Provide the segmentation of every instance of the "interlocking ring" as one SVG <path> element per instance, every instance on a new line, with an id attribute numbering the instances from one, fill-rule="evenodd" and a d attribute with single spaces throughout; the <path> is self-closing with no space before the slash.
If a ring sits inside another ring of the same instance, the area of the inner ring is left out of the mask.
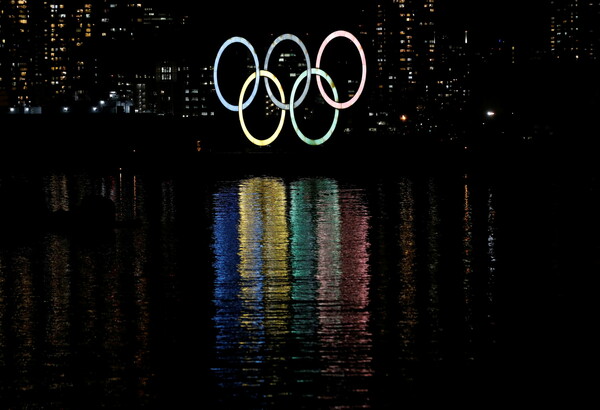
<path id="1" fill-rule="evenodd" d="M 324 91 L 320 77 L 317 77 L 317 83 L 321 94 L 327 103 L 331 106 L 338 109 L 345 109 L 353 105 L 358 99 L 362 93 L 366 82 L 366 59 L 363 48 L 357 38 L 348 32 L 340 30 L 332 33 L 324 40 L 317 55 L 316 68 L 320 68 L 320 64 L 323 53 L 330 41 L 338 37 L 343 37 L 352 41 L 358 50 L 361 58 L 362 70 L 361 82 L 358 90 L 354 96 L 348 101 L 344 103 L 340 103 L 331 99 Z"/>
<path id="2" fill-rule="evenodd" d="M 283 127 L 285 119 L 285 110 L 283 110 L 279 124 L 274 134 L 270 137 L 264 140 L 261 140 L 253 137 L 246 127 L 243 115 L 243 106 L 245 93 L 250 83 L 255 80 L 255 85 L 259 83 L 255 73 L 253 73 L 247 79 L 242 88 L 239 99 L 239 117 L 243 132 L 250 141 L 256 145 L 261 146 L 265 146 L 271 144 L 279 135 Z M 278 79 L 270 72 L 264 70 L 260 70 L 259 75 L 272 80 L 278 88 L 283 103 L 285 101 L 285 97 L 283 89 Z"/>
<path id="3" fill-rule="evenodd" d="M 292 124 L 299 138 L 308 145 L 321 145 L 331 137 L 336 127 L 339 114 L 339 109 L 335 109 L 334 119 L 330 128 L 324 136 L 318 139 L 311 139 L 305 136 L 303 132 L 299 128 L 296 121 L 294 112 L 295 104 L 291 105 L 290 114 Z M 317 78 L 325 78 L 328 82 L 334 95 L 336 102 L 339 96 L 331 78 L 322 69 L 313 68 L 311 70 L 311 74 L 317 75 Z M 290 98 L 293 102 L 299 83 L 307 76 L 307 72 L 305 70 L 297 79 L 293 86 Z"/>
<path id="4" fill-rule="evenodd" d="M 304 44 L 297 36 L 290 34 L 284 34 L 275 39 L 269 48 L 265 59 L 264 70 L 268 70 L 269 60 L 274 49 L 279 43 L 285 40 L 289 40 L 295 42 L 301 49 L 305 57 L 306 65 L 307 68 L 305 73 L 311 73 L 310 57 Z M 285 110 L 290 110 L 290 104 L 284 104 L 275 98 L 272 93 L 267 78 L 265 78 L 265 84 L 269 97 L 278 108 Z M 307 79 L 305 87 L 303 92 L 299 99 L 295 102 L 293 108 L 297 108 L 305 99 L 310 89 L 310 75 Z"/>
<path id="5" fill-rule="evenodd" d="M 269 48 L 265 60 L 264 70 L 260 69 L 257 55 L 252 45 L 245 39 L 241 37 L 233 37 L 227 40 L 218 51 L 214 66 L 214 84 L 218 99 L 228 109 L 239 113 L 240 124 L 245 135 L 252 143 L 262 146 L 271 144 L 280 135 L 285 119 L 285 111 L 289 110 L 293 128 L 300 139 L 308 145 L 321 145 L 330 138 L 336 128 L 340 110 L 352 106 L 363 93 L 366 82 L 366 59 L 363 48 L 355 36 L 346 31 L 340 30 L 332 33 L 323 41 L 319 50 L 315 67 L 311 67 L 311 61 L 306 47 L 299 38 L 291 34 L 284 34 L 276 38 Z M 330 76 L 320 68 L 321 61 L 324 50 L 331 41 L 337 37 L 347 38 L 353 42 L 360 54 L 362 69 L 361 81 L 358 90 L 352 98 L 345 102 L 339 102 L 337 90 Z M 241 90 L 237 106 L 227 102 L 221 93 L 218 83 L 217 72 L 220 59 L 226 48 L 233 43 L 240 43 L 248 48 L 254 60 L 255 70 L 247 79 Z M 316 75 L 318 87 L 322 97 L 329 105 L 335 109 L 334 119 L 330 128 L 322 138 L 313 139 L 306 137 L 299 128 L 295 118 L 294 109 L 298 108 L 306 97 L 310 88 L 310 75 Z M 265 84 L 270 100 L 283 111 L 279 124 L 274 134 L 265 139 L 256 139 L 248 130 L 245 124 L 243 112 L 253 101 L 257 94 L 260 81 L 258 77 L 265 77 Z M 296 80 L 291 91 L 289 103 L 285 104 L 285 95 L 280 82 L 268 69 L 269 60 L 276 46 L 281 42 L 286 40 L 293 41 L 299 46 L 304 55 L 306 63 L 306 70 L 302 72 Z M 330 98 L 324 91 L 321 78 L 327 81 L 333 92 L 334 98 Z M 281 100 L 276 99 L 270 88 L 269 80 L 273 81 L 278 89 Z M 295 98 L 300 82 L 306 78 L 304 90 L 298 99 Z M 251 81 L 255 81 L 253 90 L 249 98 L 244 102 L 244 98 Z"/>
<path id="6" fill-rule="evenodd" d="M 236 43 L 240 43 L 248 48 L 254 60 L 256 70 L 254 75 L 259 76 L 259 59 L 252 45 L 245 39 L 241 37 L 232 37 L 225 42 L 221 47 L 217 55 L 214 66 L 214 84 L 217 95 L 222 104 L 231 111 L 238 111 L 238 106 L 228 103 L 223 97 L 218 84 L 217 71 L 220 58 L 226 48 L 232 44 Z M 254 99 L 258 91 L 259 84 L 257 82 L 250 97 L 243 105 L 244 110 L 250 105 Z"/>

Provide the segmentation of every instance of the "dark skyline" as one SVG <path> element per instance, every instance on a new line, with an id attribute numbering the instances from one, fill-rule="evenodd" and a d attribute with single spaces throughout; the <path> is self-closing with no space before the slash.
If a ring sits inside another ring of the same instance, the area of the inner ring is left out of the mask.
<path id="1" fill-rule="evenodd" d="M 391 0 L 354 3 L 336 0 L 319 3 L 313 0 L 284 6 L 272 0 L 255 3 L 210 2 L 199 8 L 184 0 L 165 2 L 146 0 L 133 4 L 112 0 L 108 3 L 99 2 L 85 15 L 78 11 L 76 3 L 67 3 L 64 14 L 53 13 L 51 3 L 44 3 L 49 15 L 33 12 L 25 24 L 15 11 L 4 14 L 5 40 L 3 70 L 5 106 L 67 105 L 73 101 L 95 104 L 108 98 L 126 100 L 140 112 L 180 113 L 188 106 L 190 115 L 211 114 L 211 67 L 218 49 L 231 36 L 246 37 L 262 57 L 277 34 L 291 33 L 299 35 L 314 59 L 321 41 L 332 31 L 343 29 L 360 36 L 372 74 L 369 80 L 385 93 L 373 98 L 399 110 L 393 117 L 408 110 L 433 105 L 457 107 L 474 97 L 470 90 L 481 90 L 477 80 L 489 86 L 487 78 L 501 78 L 515 90 L 523 91 L 511 81 L 534 63 L 583 61 L 594 62 L 598 60 L 593 19 L 568 24 L 564 13 L 555 17 L 556 36 L 551 37 L 550 0 L 483 2 L 472 0 Z M 28 3 L 18 6 L 7 1 L 5 10 L 20 9 L 28 13 L 35 8 Z M 468 31 L 468 47 L 464 46 L 464 31 Z M 192 91 L 200 96 L 193 100 L 187 95 Z M 27 52 L 46 58 L 34 60 Z M 179 109 L 171 103 L 180 100 Z M 114 3 L 117 7 L 101 6 Z M 89 27 L 85 33 L 79 27 Z M 178 73 L 172 76 L 162 73 Z"/>

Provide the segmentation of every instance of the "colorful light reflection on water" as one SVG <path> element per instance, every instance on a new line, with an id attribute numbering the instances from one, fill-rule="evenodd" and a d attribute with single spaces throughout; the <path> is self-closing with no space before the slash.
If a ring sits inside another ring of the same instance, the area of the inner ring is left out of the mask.
<path id="1" fill-rule="evenodd" d="M 257 177 L 221 183 L 212 196 L 216 346 L 214 373 L 221 390 L 216 395 L 219 403 L 257 408 L 285 406 L 344 408 L 379 408 L 387 401 L 421 399 L 428 394 L 417 390 L 437 384 L 436 378 L 442 376 L 445 361 L 477 361 L 494 341 L 493 317 L 495 261 L 495 205 L 492 186 L 474 187 L 468 179 L 457 178 L 445 187 L 435 177 L 422 180 L 407 178 L 366 185 L 354 185 L 331 178 L 302 178 L 290 180 L 268 177 Z"/>
<path id="2" fill-rule="evenodd" d="M 361 378 L 370 374 L 371 342 L 368 326 L 368 240 L 367 236 L 369 216 L 360 191 L 340 190 L 335 180 L 327 179 L 309 179 L 296 181 L 287 185 L 277 178 L 252 178 L 218 191 L 214 196 L 215 295 L 217 338 L 216 346 L 219 365 L 215 370 L 225 391 L 243 400 L 252 399 L 257 406 L 289 401 L 289 391 L 300 392 L 301 397 L 313 399 L 339 395 L 339 389 L 350 389 L 348 379 Z M 360 387 L 340 395 L 348 400 L 354 395 L 365 393 Z M 338 381 L 322 391 L 322 376 Z"/>
<path id="3" fill-rule="evenodd" d="M 429 408 L 432 404 L 477 402 L 488 408 L 504 398 L 511 403 L 524 392 L 536 400 L 552 386 L 555 393 L 580 384 L 575 363 L 585 363 L 580 338 L 571 337 L 584 321 L 575 311 L 585 299 L 565 296 L 575 285 L 555 267 L 576 275 L 569 263 L 588 263 L 547 249 L 574 237 L 557 235 L 570 230 L 546 223 L 558 207 L 553 184 L 543 187 L 550 199 L 535 199 L 529 183 L 519 185 L 468 175 L 399 177 L 367 180 L 320 177 L 254 177 L 200 182 L 198 174 L 168 176 L 115 172 L 107 175 L 51 174 L 22 179 L 37 190 L 49 213 L 72 213 L 87 196 L 102 195 L 114 201 L 117 220 L 137 222 L 85 234 L 74 226 L 40 230 L 20 225 L 10 234 L 3 230 L 0 257 L 0 408 L 35 408 L 184 408 L 190 401 L 199 400 L 208 408 Z M 14 219 L 33 196 L 4 195 L 4 215 Z M 1 192 L 24 192 L 9 183 L 15 180 L 0 179 Z M 558 331 L 556 324 L 566 325 L 572 332 Z M 543 387 L 531 391 L 533 382 Z"/>

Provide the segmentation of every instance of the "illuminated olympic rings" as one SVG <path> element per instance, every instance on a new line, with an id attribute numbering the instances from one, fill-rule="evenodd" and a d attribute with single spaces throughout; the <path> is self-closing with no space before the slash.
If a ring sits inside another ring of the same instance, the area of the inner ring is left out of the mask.
<path id="1" fill-rule="evenodd" d="M 269 145 L 278 137 L 282 130 L 285 119 L 285 111 L 290 111 L 290 116 L 294 130 L 300 139 L 308 145 L 321 145 L 330 138 L 337 125 L 339 110 L 348 108 L 356 102 L 363 92 L 366 81 L 366 60 L 363 48 L 355 36 L 346 31 L 340 30 L 332 33 L 325 39 L 321 45 L 318 53 L 315 68 L 312 67 L 308 52 L 302 41 L 293 34 L 284 34 L 275 39 L 269 48 L 265 59 L 264 70 L 260 69 L 258 57 L 252 45 L 245 39 L 241 37 L 233 37 L 229 39 L 222 45 L 217 54 L 214 66 L 214 84 L 217 97 L 224 106 L 231 111 L 237 111 L 242 129 L 246 137 L 253 143 L 260 146 Z M 321 61 L 324 50 L 331 41 L 337 37 L 346 38 L 353 42 L 360 55 L 362 67 L 361 81 L 357 91 L 351 99 L 345 102 L 339 102 L 337 90 L 330 76 L 320 68 Z M 235 43 L 240 43 L 248 49 L 254 61 L 255 71 L 248 77 L 241 90 L 237 105 L 231 104 L 225 100 L 219 86 L 217 74 L 220 58 L 227 47 Z M 312 74 L 317 76 L 317 84 L 321 95 L 326 102 L 335 109 L 334 119 L 330 128 L 322 138 L 313 139 L 306 137 L 299 128 L 293 111 L 304 101 L 309 91 Z M 265 77 L 265 85 L 270 99 L 282 112 L 278 127 L 270 137 L 265 139 L 256 139 L 247 129 L 244 119 L 243 112 L 253 101 L 257 94 L 260 82 L 258 77 Z M 286 104 L 284 91 L 279 81 L 268 69 L 269 60 L 276 46 L 281 42 L 287 40 L 296 43 L 304 55 L 306 63 L 306 70 L 299 75 L 294 84 L 290 96 L 290 102 Z M 331 88 L 334 98 L 330 98 L 324 90 L 321 78 L 325 79 Z M 273 95 L 270 87 L 269 80 L 275 84 L 280 94 L 280 100 Z M 305 86 L 299 98 L 295 99 L 300 83 L 306 78 Z M 250 97 L 244 101 L 245 94 L 248 88 L 254 80 L 254 85 Z"/>

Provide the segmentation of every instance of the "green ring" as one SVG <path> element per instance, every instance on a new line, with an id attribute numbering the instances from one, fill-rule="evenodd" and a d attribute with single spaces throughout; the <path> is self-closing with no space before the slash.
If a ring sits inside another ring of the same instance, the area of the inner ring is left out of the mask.
<path id="1" fill-rule="evenodd" d="M 331 136 L 336 128 L 339 115 L 339 109 L 335 109 L 334 119 L 330 128 L 323 137 L 316 139 L 312 139 L 305 136 L 303 132 L 299 128 L 295 119 L 294 106 L 295 94 L 300 83 L 307 75 L 307 71 L 304 71 L 296 80 L 292 89 L 290 97 L 290 114 L 292 125 L 298 136 L 302 141 L 309 145 L 315 146 L 320 145 L 327 141 Z M 322 70 L 317 68 L 311 68 L 311 75 L 317 75 L 324 78 L 329 84 L 332 90 L 336 103 L 338 100 L 338 94 L 334 84 L 330 76 Z"/>

